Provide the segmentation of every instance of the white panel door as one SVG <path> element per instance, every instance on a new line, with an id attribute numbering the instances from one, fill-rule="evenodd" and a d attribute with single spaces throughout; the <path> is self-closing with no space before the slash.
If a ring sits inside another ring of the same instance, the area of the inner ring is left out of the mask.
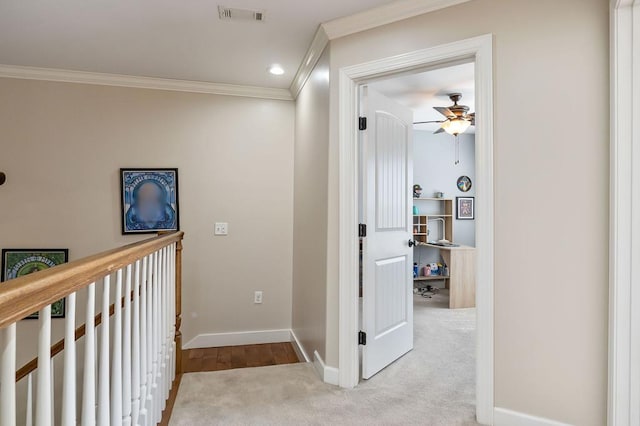
<path id="1" fill-rule="evenodd" d="M 363 218 L 367 227 L 367 235 L 363 242 L 363 306 L 362 327 L 367 339 L 362 355 L 362 378 L 368 379 L 413 348 L 413 302 L 412 249 L 408 243 L 412 238 L 412 185 L 413 175 L 412 152 L 413 112 L 364 86 L 362 93 L 362 111 L 367 120 L 367 128 L 362 135 L 362 198 Z"/>

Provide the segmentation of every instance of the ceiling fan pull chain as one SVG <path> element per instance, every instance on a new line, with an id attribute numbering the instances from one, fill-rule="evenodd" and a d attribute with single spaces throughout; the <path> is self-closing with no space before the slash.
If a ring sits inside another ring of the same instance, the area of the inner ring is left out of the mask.
<path id="1" fill-rule="evenodd" d="M 460 161 L 459 159 L 460 155 L 459 137 L 457 134 L 455 137 L 455 165 L 458 165 Z"/>

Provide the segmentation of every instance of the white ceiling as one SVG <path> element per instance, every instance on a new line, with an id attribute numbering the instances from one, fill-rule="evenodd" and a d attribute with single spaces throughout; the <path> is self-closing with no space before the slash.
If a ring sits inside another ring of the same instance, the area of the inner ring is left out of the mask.
<path id="1" fill-rule="evenodd" d="M 0 1 L 0 64 L 51 68 L 255 86 L 281 88 L 289 88 L 319 24 L 393 2 L 389 0 L 334 0 L 312 1 L 288 0 L 119 0 L 97 1 L 75 0 Z M 218 5 L 235 8 L 263 10 L 267 19 L 262 23 L 221 21 L 218 17 Z M 278 77 L 270 75 L 266 69 L 273 63 L 282 64 L 286 74 Z"/>
<path id="2" fill-rule="evenodd" d="M 475 104 L 474 63 L 468 63 L 400 77 L 384 80 L 370 84 L 369 87 L 377 91 L 401 104 L 411 108 L 414 112 L 414 121 L 421 121 L 444 120 L 443 116 L 432 108 L 436 106 L 447 107 L 453 105 L 448 96 L 449 93 L 462 93 L 462 98 L 459 104 L 469 106 L 469 112 L 475 112 Z M 436 131 L 440 124 L 428 124 L 416 125 L 414 129 L 419 130 Z M 474 129 L 472 126 L 467 132 L 474 133 Z"/>

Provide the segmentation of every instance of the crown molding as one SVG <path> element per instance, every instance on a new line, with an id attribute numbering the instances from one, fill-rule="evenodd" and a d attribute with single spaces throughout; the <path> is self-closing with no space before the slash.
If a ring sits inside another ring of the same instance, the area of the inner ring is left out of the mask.
<path id="1" fill-rule="evenodd" d="M 296 99 L 308 79 L 326 47 L 331 40 L 391 23 L 466 2 L 471 0 L 401 0 L 383 6 L 352 15 L 329 21 L 320 25 L 305 55 L 289 89 L 294 99 Z"/>
<path id="2" fill-rule="evenodd" d="M 619 9 L 627 7 L 632 7 L 636 5 L 640 4 L 640 0 L 611 0 L 610 5 L 611 9 Z"/>
<path id="3" fill-rule="evenodd" d="M 294 99 L 298 96 L 304 85 L 308 79 L 329 42 L 327 34 L 322 26 L 319 26 L 312 41 L 294 78 L 290 88 L 290 91 Z"/>
<path id="4" fill-rule="evenodd" d="M 0 65 L 0 77 L 73 83 L 136 88 L 185 92 L 256 98 L 292 101 L 293 97 L 288 89 L 267 88 L 205 82 L 157 78 L 90 72 L 7 65 Z"/>
<path id="5" fill-rule="evenodd" d="M 332 40 L 352 34 L 420 15 L 434 11 L 470 1 L 471 0 L 399 0 L 388 4 L 352 15 L 330 21 L 323 24 L 322 25 L 329 39 Z"/>

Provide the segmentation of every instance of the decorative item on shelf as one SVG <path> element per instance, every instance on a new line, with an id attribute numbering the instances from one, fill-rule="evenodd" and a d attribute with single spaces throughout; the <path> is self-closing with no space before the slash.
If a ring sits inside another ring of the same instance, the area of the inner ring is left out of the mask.
<path id="1" fill-rule="evenodd" d="M 418 277 L 418 264 L 416 263 L 414 263 L 413 268 L 413 276 L 414 278 Z"/>
<path id="2" fill-rule="evenodd" d="M 472 185 L 472 183 L 471 179 L 467 176 L 460 176 L 457 181 L 457 185 L 458 189 L 462 192 L 467 192 L 471 189 Z"/>
<path id="3" fill-rule="evenodd" d="M 437 263 L 431 263 L 430 265 L 430 269 L 431 275 L 439 275 L 439 268 Z"/>
<path id="4" fill-rule="evenodd" d="M 473 197 L 456 197 L 457 210 L 456 219 L 461 220 L 473 220 L 475 217 L 474 200 L 476 199 Z"/>
<path id="5" fill-rule="evenodd" d="M 422 187 L 418 184 L 414 184 L 413 189 L 413 198 L 420 198 L 422 193 Z"/>
<path id="6" fill-rule="evenodd" d="M 68 262 L 68 249 L 2 249 L 2 258 L 1 281 L 6 281 L 33 273 Z M 51 305 L 51 314 L 52 318 L 65 318 L 65 301 L 64 297 Z M 38 311 L 25 318 L 28 319 L 38 319 Z"/>
<path id="7" fill-rule="evenodd" d="M 0 172 L 0 186 L 4 184 L 6 181 L 6 174 L 4 172 Z"/>
<path id="8" fill-rule="evenodd" d="M 413 215 L 419 215 L 419 211 L 418 207 L 414 205 L 413 208 Z"/>
<path id="9" fill-rule="evenodd" d="M 444 197 L 444 193 L 440 191 L 438 191 L 434 193 L 435 198 L 442 198 Z"/>
<path id="10" fill-rule="evenodd" d="M 179 231 L 178 188 L 178 169 L 174 168 L 160 169 L 120 169 L 121 184 L 122 234 L 147 233 L 156 233 L 160 231 Z"/>
<path id="11" fill-rule="evenodd" d="M 431 274 L 431 266 L 432 265 L 428 264 L 424 267 L 424 276 L 430 276 Z"/>

